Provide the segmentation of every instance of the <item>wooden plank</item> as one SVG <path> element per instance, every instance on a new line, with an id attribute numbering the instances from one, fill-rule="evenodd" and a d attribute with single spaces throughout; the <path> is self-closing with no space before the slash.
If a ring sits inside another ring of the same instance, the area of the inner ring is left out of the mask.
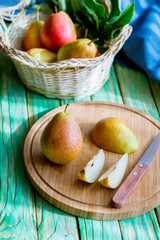
<path id="1" fill-rule="evenodd" d="M 156 213 L 159 224 L 160 226 L 160 206 L 158 206 L 155 211 L 156 211 Z"/>
<path id="2" fill-rule="evenodd" d="M 41 240 L 51 239 L 52 240 L 63 239 L 72 240 L 79 239 L 77 226 L 76 219 L 75 217 L 65 213 L 59 210 L 48 203 L 44 200 L 37 194 L 36 195 L 36 201 L 37 217 L 37 221 L 38 227 L 37 225 L 38 235 L 38 239 Z"/>
<path id="3" fill-rule="evenodd" d="M 156 105 L 157 108 L 160 115 L 160 82 L 156 81 L 153 79 L 149 79 L 149 82 L 152 92 Z"/>
<path id="4" fill-rule="evenodd" d="M 160 119 L 159 116 L 157 108 L 153 98 L 151 90 L 146 77 L 142 72 L 134 71 L 121 65 L 117 64 L 115 64 L 115 68 L 119 82 L 120 87 L 123 99 L 125 104 L 133 107 L 145 112 L 153 117 L 158 120 Z"/>
<path id="5" fill-rule="evenodd" d="M 124 220 L 121 220 L 120 222 L 122 234 L 122 238 L 125 239 L 131 239 L 135 240 L 140 239 L 138 240 L 149 239 L 159 239 L 160 235 L 158 223 L 155 215 L 154 211 L 152 211 L 138 217 L 133 218 Z"/>
<path id="6" fill-rule="evenodd" d="M 148 81 L 146 77 L 142 72 L 134 71 L 118 64 L 115 64 L 115 68 L 121 91 L 123 99 L 125 103 L 126 104 L 132 107 L 134 107 L 150 115 L 159 121 L 160 120 L 158 112 Z M 120 221 L 121 228 L 123 229 L 122 233 L 123 233 L 126 239 L 130 239 L 130 235 L 132 236 L 133 233 L 133 239 L 144 239 L 146 238 L 144 236 L 141 238 L 140 233 L 137 237 L 135 234 L 137 232 L 140 230 L 144 235 L 148 236 L 146 233 L 146 230 L 145 225 L 149 226 L 148 230 L 151 237 L 156 236 L 160 233 L 160 229 L 157 223 L 158 220 L 154 211 L 154 210 L 149 213 L 148 213 L 136 218 L 132 218 L 128 220 L 126 220 Z M 151 225 L 151 221 L 155 223 L 156 223 L 156 227 L 154 228 L 152 224 Z M 156 211 L 159 215 L 159 208 L 158 207 Z M 156 89 L 154 89 L 155 91 L 155 96 L 157 96 Z M 139 230 L 138 229 L 138 225 L 141 225 L 140 226 Z M 143 222 L 146 224 L 141 224 Z M 135 223 L 140 223 L 139 224 L 135 224 Z M 156 239 L 154 238 L 149 238 L 152 239 Z"/>
<path id="7" fill-rule="evenodd" d="M 113 66 L 112 67 L 110 73 L 110 77 L 102 88 L 97 92 L 93 95 L 91 97 L 92 100 L 99 100 L 113 102 L 123 103 L 122 97 L 120 92 L 118 84 L 117 79 Z"/>
<path id="8" fill-rule="evenodd" d="M 23 147 L 24 139 L 28 131 L 27 112 L 25 98 L 25 89 L 19 82 L 17 74 L 13 65 L 8 58 L 1 54 L 0 57 L 0 124 L 0 144 L 1 148 L 0 155 L 0 176 L 1 180 L 0 203 L 0 239 L 19 239 L 17 238 L 26 239 L 37 239 L 36 222 L 36 218 L 33 192 L 24 172 L 23 163 Z"/>
<path id="9" fill-rule="evenodd" d="M 118 221 L 99 221 L 87 219 L 81 218 L 79 218 L 79 225 L 81 237 L 81 240 L 104 240 L 102 239 L 113 240 L 111 239 L 121 240 L 121 235 L 119 226 Z"/>
<path id="10" fill-rule="evenodd" d="M 62 239 L 75 240 L 79 239 L 79 235 L 78 233 L 76 217 L 72 216 L 61 211 L 53 206 L 51 206 L 48 202 L 43 199 L 36 193 L 35 195 L 36 203 L 36 210 L 38 239 L 54 239 L 52 240 Z M 27 91 L 27 101 L 28 115 L 30 116 L 30 120 L 29 121 L 30 127 L 42 116 L 47 112 L 61 105 L 65 104 L 65 101 L 63 100 L 47 98 L 45 96 L 35 93 L 36 92 Z"/>

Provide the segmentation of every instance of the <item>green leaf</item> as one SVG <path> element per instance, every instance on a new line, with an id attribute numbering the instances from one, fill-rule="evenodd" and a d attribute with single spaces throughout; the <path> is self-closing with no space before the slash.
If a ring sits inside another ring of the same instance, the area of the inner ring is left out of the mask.
<path id="1" fill-rule="evenodd" d="M 94 0 L 84 0 L 84 3 L 85 5 L 89 10 L 91 12 L 95 15 L 100 19 L 105 19 L 106 17 L 105 12 L 105 8 L 103 4 L 98 1 Z"/>
<path id="2" fill-rule="evenodd" d="M 57 6 L 57 4 L 58 4 L 56 0 L 44 0 L 45 3 L 51 8 L 54 13 L 55 11 L 55 6 Z"/>
<path id="3" fill-rule="evenodd" d="M 130 22 L 133 16 L 134 12 L 134 3 L 130 4 L 129 4 L 123 12 L 117 18 L 115 17 L 111 18 L 110 21 L 103 22 L 101 23 L 99 28 L 102 32 L 102 33 L 106 40 L 109 40 L 115 38 L 116 35 L 117 37 L 117 33 L 116 33 L 120 28 L 124 26 Z"/>
<path id="4" fill-rule="evenodd" d="M 32 9 L 37 10 L 39 7 L 39 11 L 42 11 L 48 14 L 54 13 L 53 12 L 53 10 L 48 6 L 49 5 L 45 3 L 41 3 L 37 4 L 34 3 L 30 4 L 24 8 L 28 9 Z"/>
<path id="5" fill-rule="evenodd" d="M 89 21 L 96 24 L 97 29 L 98 27 L 99 19 L 104 19 L 106 18 L 105 13 L 105 8 L 103 4 L 98 1 L 94 0 L 71 0 L 71 4 L 74 12 L 76 13 L 78 12 L 82 12 L 83 15 L 87 16 Z"/>
<path id="6" fill-rule="evenodd" d="M 80 0 L 71 0 L 71 4 L 72 8 L 74 11 L 74 12 L 78 12 L 82 10 L 83 10 L 84 6 L 83 0 L 82 1 Z"/>
<path id="7" fill-rule="evenodd" d="M 79 19 L 82 23 L 82 19 L 83 17 L 81 16 L 86 16 L 86 18 L 87 16 L 86 21 L 90 21 L 91 23 L 95 24 L 95 28 L 96 26 L 96 17 L 86 6 L 84 2 L 86 0 L 71 0 L 71 5 L 74 12 L 74 14 L 77 20 Z M 83 14 L 80 14 L 81 13 Z"/>
<path id="8" fill-rule="evenodd" d="M 110 0 L 111 6 L 111 13 L 110 11 L 109 19 L 116 16 L 119 16 L 121 12 L 120 7 L 120 2 L 122 1 L 118 0 Z"/>
<path id="9" fill-rule="evenodd" d="M 110 25 L 111 23 L 114 29 L 119 28 L 127 24 L 131 21 L 132 18 L 134 13 L 135 5 L 134 3 L 130 4 L 125 8 L 125 9 L 116 20 L 110 23 Z"/>
<path id="10" fill-rule="evenodd" d="M 72 10 L 71 0 L 65 0 L 66 4 L 66 8 L 65 12 L 70 16 L 73 21 L 75 21 L 74 14 L 73 8 Z"/>
<path id="11" fill-rule="evenodd" d="M 67 9 L 66 5 L 66 1 L 64 0 L 60 0 L 56 1 L 58 2 L 58 7 L 60 11 L 66 11 L 66 7 Z"/>

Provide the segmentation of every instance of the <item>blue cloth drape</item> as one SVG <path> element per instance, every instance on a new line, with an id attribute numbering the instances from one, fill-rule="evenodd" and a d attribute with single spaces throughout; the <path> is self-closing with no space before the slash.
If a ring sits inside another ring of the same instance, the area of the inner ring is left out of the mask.
<path id="1" fill-rule="evenodd" d="M 135 10 L 134 15 L 130 24 L 133 28 L 133 31 L 131 35 L 124 45 L 121 52 L 117 56 L 118 61 L 123 63 L 127 65 L 128 63 L 128 59 L 130 60 L 146 72 L 149 77 L 154 79 L 160 82 L 160 0 L 135 0 Z M 122 0 L 121 6 L 123 10 L 128 4 L 132 2 L 131 0 Z M 132 65 L 131 61 L 129 65 Z"/>

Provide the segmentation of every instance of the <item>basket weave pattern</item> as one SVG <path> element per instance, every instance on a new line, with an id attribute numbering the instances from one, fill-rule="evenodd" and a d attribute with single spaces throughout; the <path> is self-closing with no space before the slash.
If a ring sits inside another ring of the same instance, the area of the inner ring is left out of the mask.
<path id="1" fill-rule="evenodd" d="M 132 27 L 128 25 L 124 26 L 121 30 L 120 34 L 116 39 L 112 40 L 107 43 L 108 49 L 105 53 L 98 57 L 91 59 L 70 59 L 53 63 L 41 63 L 37 61 L 22 50 L 22 45 L 24 36 L 27 28 L 32 21 L 36 20 L 36 14 L 30 14 L 26 16 L 23 14 L 18 18 L 13 21 L 10 25 L 9 29 L 5 28 L 5 32 L 0 31 L 0 50 L 4 51 L 12 60 L 14 63 L 21 79 L 25 86 L 30 89 L 49 97 L 66 98 L 71 98 L 88 96 L 94 93 L 101 88 L 108 79 L 110 74 L 110 69 L 114 59 L 116 53 L 120 50 L 132 31 Z M 43 13 L 40 13 L 40 19 L 43 20 L 47 19 L 47 15 Z M 4 26 L 4 22 L 1 18 L 1 25 Z"/>
<path id="2" fill-rule="evenodd" d="M 14 6 L 4 8 L 0 8 L 0 16 L 4 18 L 2 19 L 10 20 L 12 21 L 13 20 L 18 17 L 20 17 L 18 16 L 24 13 L 24 7 L 28 5 L 29 4 L 31 0 L 19 0 L 19 2 Z M 18 13 L 15 11 L 20 10 L 20 12 Z"/>

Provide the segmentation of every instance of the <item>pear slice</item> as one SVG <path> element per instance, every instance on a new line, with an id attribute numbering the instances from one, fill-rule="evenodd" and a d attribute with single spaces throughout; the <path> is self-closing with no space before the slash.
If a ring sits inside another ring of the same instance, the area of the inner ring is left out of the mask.
<path id="1" fill-rule="evenodd" d="M 126 153 L 114 164 L 98 179 L 98 182 L 104 186 L 108 188 L 114 189 L 120 184 L 122 180 L 127 167 L 128 159 L 128 153 Z"/>
<path id="2" fill-rule="evenodd" d="M 95 182 L 99 175 L 104 165 L 105 159 L 105 155 L 103 150 L 101 148 L 98 153 L 98 154 L 95 155 L 87 164 L 84 168 L 83 170 L 78 173 L 78 179 L 79 179 L 86 182 L 91 183 Z"/>

